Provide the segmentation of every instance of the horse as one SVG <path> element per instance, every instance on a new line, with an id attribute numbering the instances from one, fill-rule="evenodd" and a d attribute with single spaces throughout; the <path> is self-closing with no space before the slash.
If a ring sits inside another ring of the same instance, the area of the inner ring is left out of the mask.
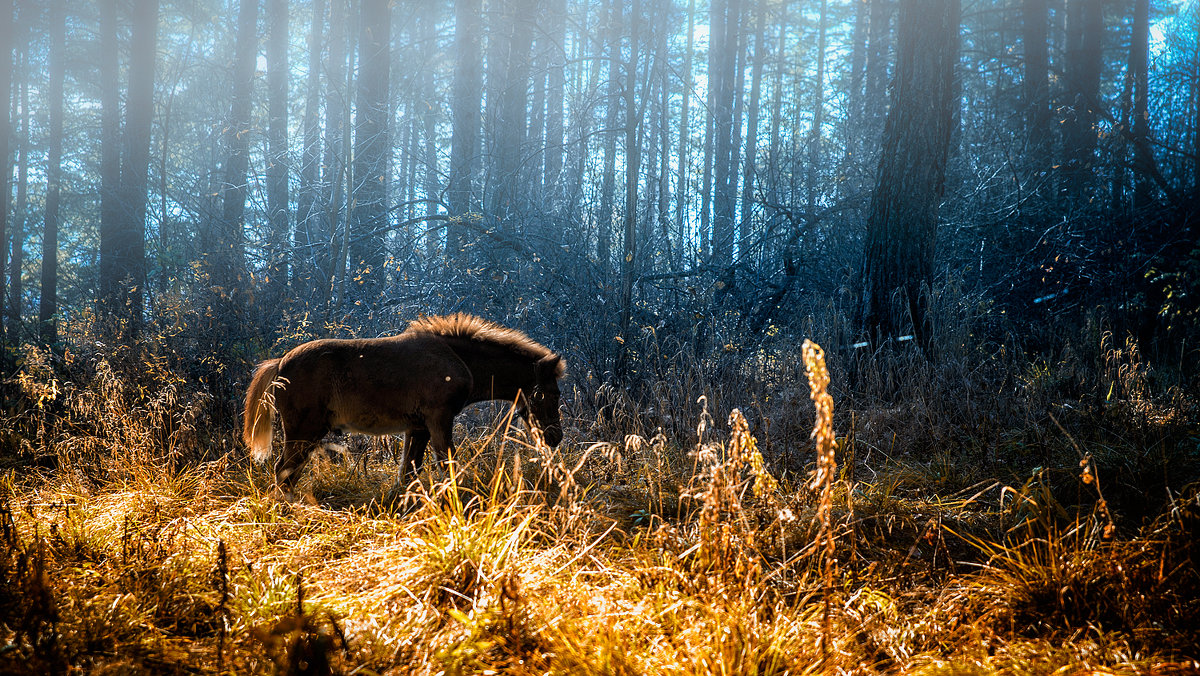
<path id="1" fill-rule="evenodd" d="M 368 339 L 318 339 L 297 346 L 281 357 L 257 364 L 245 398 L 243 439 L 254 460 L 264 464 L 272 455 L 273 419 L 278 412 L 284 436 L 284 452 L 275 465 L 276 489 L 289 499 L 302 468 L 314 448 L 331 431 L 378 435 L 405 434 L 399 480 L 410 467 L 419 472 L 428 445 L 442 459 L 453 450 L 452 429 L 454 417 L 471 403 L 497 399 L 514 401 L 526 426 L 537 425 L 548 445 L 555 448 L 562 441 L 558 380 L 566 374 L 563 358 L 521 332 L 468 313 L 419 318 L 398 335 Z"/>

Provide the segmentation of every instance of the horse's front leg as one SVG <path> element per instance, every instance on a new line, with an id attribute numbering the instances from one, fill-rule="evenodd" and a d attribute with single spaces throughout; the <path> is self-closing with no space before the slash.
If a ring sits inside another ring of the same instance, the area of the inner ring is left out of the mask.
<path id="1" fill-rule="evenodd" d="M 433 420 L 427 419 L 429 442 L 438 460 L 443 461 L 450 461 L 453 448 L 452 435 L 453 423 L 453 413 L 436 416 Z"/>

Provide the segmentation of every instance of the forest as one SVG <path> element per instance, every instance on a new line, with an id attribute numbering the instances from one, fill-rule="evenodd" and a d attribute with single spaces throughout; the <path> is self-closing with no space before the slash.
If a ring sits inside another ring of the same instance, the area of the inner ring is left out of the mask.
<path id="1" fill-rule="evenodd" d="M 1183 674 L 1200 672 L 1200 16 L 1194 0 L 0 0 L 0 673 L 553 674 Z M 464 348 L 525 361 L 484 377 Z M 325 354 L 326 381 L 287 367 Z"/>

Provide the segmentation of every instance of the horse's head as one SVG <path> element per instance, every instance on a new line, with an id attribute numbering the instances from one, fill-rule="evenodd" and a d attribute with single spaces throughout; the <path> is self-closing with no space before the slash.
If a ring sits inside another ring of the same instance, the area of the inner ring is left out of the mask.
<path id="1" fill-rule="evenodd" d="M 555 448 L 562 440 L 562 431 L 560 419 L 558 379 L 562 369 L 561 358 L 558 354 L 551 354 L 539 360 L 535 366 L 536 379 L 531 392 L 524 397 L 524 404 L 519 410 L 521 417 L 528 423 L 532 421 L 541 429 L 547 444 Z"/>

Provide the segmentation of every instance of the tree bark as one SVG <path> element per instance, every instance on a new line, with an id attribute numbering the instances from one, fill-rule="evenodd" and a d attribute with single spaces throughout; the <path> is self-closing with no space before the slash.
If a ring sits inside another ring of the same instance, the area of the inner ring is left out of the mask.
<path id="1" fill-rule="evenodd" d="M 128 320 L 131 335 L 136 335 L 142 319 L 147 272 L 146 261 L 146 224 L 150 138 L 154 109 L 154 85 L 159 4 L 158 0 L 136 0 L 132 8 L 133 18 L 125 128 L 124 161 L 121 178 L 123 215 L 118 256 L 123 295 L 124 318 Z"/>
<path id="2" fill-rule="evenodd" d="M 18 333 L 21 321 L 22 275 L 26 226 L 29 220 L 27 206 L 30 143 L 31 139 L 28 91 L 29 79 L 29 43 L 24 38 L 20 47 L 21 57 L 13 72 L 18 74 L 19 82 L 14 98 L 18 99 L 20 113 L 18 119 L 20 130 L 16 136 L 17 148 L 17 177 L 16 198 L 10 223 L 11 237 L 11 250 L 8 267 L 9 279 L 7 314 L 9 322 L 8 331 L 15 341 L 20 339 Z M 0 262 L 4 253 L 0 252 Z M 0 302 L 0 308 L 6 307 Z M 6 197 L 8 191 L 5 183 Z"/>
<path id="3" fill-rule="evenodd" d="M 735 108 L 741 97 L 741 90 L 736 86 L 741 49 L 740 32 L 740 0 L 725 0 L 725 15 L 717 17 L 723 34 L 720 50 L 717 55 L 717 68 L 711 82 L 715 92 L 713 111 L 713 134 L 715 139 L 713 154 L 713 176 L 712 261 L 717 267 L 727 267 L 731 264 L 734 245 L 734 212 L 738 153 L 736 147 L 740 138 L 735 136 Z"/>
<path id="4" fill-rule="evenodd" d="M 896 68 L 875 189 L 871 202 L 862 275 L 862 328 L 871 336 L 889 337 L 903 330 L 910 322 L 920 343 L 924 346 L 922 285 L 932 278 L 939 206 L 945 182 L 945 170 L 954 116 L 954 68 L 958 55 L 960 0 L 901 0 L 900 9 Z M 892 310 L 892 294 L 899 293 L 905 308 L 899 315 Z"/>
<path id="5" fill-rule="evenodd" d="M 687 15 L 687 39 L 681 85 L 680 121 L 677 158 L 678 170 L 675 207 L 675 222 L 677 232 L 684 238 L 689 200 L 688 180 L 690 168 L 690 107 L 691 95 L 694 85 L 692 77 L 694 46 L 695 0 L 689 0 Z"/>
<path id="6" fill-rule="evenodd" d="M 1092 172 L 1097 142 L 1096 124 L 1104 28 L 1101 0 L 1067 0 L 1067 36 L 1065 74 L 1065 98 L 1063 105 L 1067 115 L 1062 125 L 1065 160 L 1064 186 L 1070 204 L 1076 206 L 1087 203 L 1087 194 L 1093 185 Z"/>
<path id="7" fill-rule="evenodd" d="M 270 227 L 270 238 L 267 248 L 268 266 L 266 283 L 267 307 L 273 323 L 278 321 L 286 295 L 290 269 L 290 249 L 288 127 L 289 66 L 288 52 L 289 32 L 289 4 L 287 0 L 269 0 L 267 5 L 268 23 L 267 65 L 268 109 L 267 142 L 269 156 L 267 160 L 267 208 Z"/>
<path id="8" fill-rule="evenodd" d="M 119 262 L 121 219 L 120 193 L 121 179 L 121 156 L 119 58 L 117 28 L 118 3 L 114 0 L 103 0 L 100 5 L 99 84 L 101 101 L 101 119 L 99 285 L 98 316 L 102 322 L 112 321 L 115 313 L 119 313 L 123 304 L 120 291 L 121 276 Z"/>
<path id="9" fill-rule="evenodd" d="M 480 116 L 483 82 L 482 77 L 481 24 L 482 0 L 455 0 L 455 36 L 454 41 L 456 58 L 452 91 L 452 135 L 447 197 L 450 214 L 457 219 L 467 218 L 469 213 L 479 210 L 474 185 L 478 167 Z M 460 259 L 465 255 L 464 249 L 466 230 L 459 222 L 451 221 L 447 231 L 447 258 Z"/>
<path id="10" fill-rule="evenodd" d="M 252 93 L 257 51 L 257 0 L 240 0 L 233 70 L 230 117 L 224 133 L 224 145 L 228 153 L 222 190 L 222 215 L 214 239 L 214 250 L 210 255 L 210 277 L 216 291 L 217 321 L 233 335 L 244 334 L 246 276 L 244 246 L 244 217 L 247 189 L 248 154 L 251 125 Z"/>
<path id="11" fill-rule="evenodd" d="M 390 146 L 388 113 L 389 102 L 391 14 L 387 0 L 364 0 L 360 5 L 359 65 L 356 94 L 354 156 L 353 227 L 354 236 L 350 251 L 356 276 L 360 279 L 365 297 L 373 297 L 383 280 L 382 271 L 385 255 L 382 233 L 387 221 L 386 194 Z"/>
<path id="12" fill-rule="evenodd" d="M 553 212 L 561 206 L 562 190 L 559 182 L 563 166 L 564 148 L 564 120 L 565 56 L 564 47 L 566 32 L 567 0 L 549 0 L 548 11 L 548 31 L 552 42 L 548 49 L 549 53 L 546 98 L 546 120 L 544 172 L 542 180 L 547 201 Z"/>
<path id="13" fill-rule="evenodd" d="M 813 121 L 808 141 L 808 165 L 806 169 L 806 178 L 807 208 L 810 215 L 815 213 L 817 197 L 817 169 L 820 163 L 820 150 L 824 108 L 824 81 L 826 40 L 827 0 L 821 0 L 819 13 L 816 72 L 813 93 Z"/>
<path id="14" fill-rule="evenodd" d="M 1048 71 L 1049 67 L 1047 25 L 1048 8 L 1047 0 L 1023 0 L 1022 11 L 1024 55 L 1024 78 L 1023 83 L 1028 141 L 1027 155 L 1036 166 L 1047 165 L 1046 155 L 1051 133 L 1050 120 Z"/>
<path id="15" fill-rule="evenodd" d="M 321 204 L 320 177 L 321 123 L 320 104 L 320 59 L 322 48 L 322 34 L 325 18 L 325 0 L 314 0 L 312 20 L 308 40 L 308 54 L 304 124 L 304 143 L 301 162 L 300 188 L 294 241 L 293 270 L 294 298 L 309 299 L 316 297 L 318 290 L 317 280 L 328 279 L 328 274 L 318 262 L 318 251 L 327 251 L 329 237 Z"/>
<path id="16" fill-rule="evenodd" d="M 597 259 L 602 270 L 608 270 L 611 264 L 612 224 L 614 211 L 617 123 L 620 106 L 620 54 L 619 41 L 622 19 L 622 10 L 620 0 L 609 0 L 607 16 L 608 24 L 605 48 L 608 82 L 604 130 L 603 164 L 600 207 L 597 216 Z"/>
<path id="17" fill-rule="evenodd" d="M 760 3 L 756 9 L 756 21 L 754 55 L 754 62 L 752 67 L 751 88 L 745 146 L 746 150 L 743 173 L 741 207 L 739 226 L 741 238 L 739 252 L 741 258 L 748 259 L 748 254 L 753 238 L 753 231 L 751 224 L 753 214 L 754 194 L 757 170 L 757 142 L 762 79 L 766 57 L 765 20 L 766 12 L 765 5 Z"/>
<path id="18" fill-rule="evenodd" d="M 52 8 L 50 79 L 48 96 L 49 114 L 49 145 L 47 157 L 47 186 L 42 251 L 41 284 L 39 307 L 39 331 L 41 342 L 51 344 L 57 342 L 57 324 L 58 238 L 62 167 L 64 86 L 66 61 L 65 42 L 66 0 L 54 0 Z"/>
<path id="19" fill-rule="evenodd" d="M 1134 0 L 1134 14 L 1128 63 L 1132 87 L 1132 124 L 1130 130 L 1135 150 L 1135 159 L 1134 192 L 1132 205 L 1135 210 L 1144 209 L 1153 202 L 1153 183 L 1148 174 L 1149 167 L 1145 157 L 1150 154 L 1149 145 L 1150 140 L 1148 102 L 1149 0 Z"/>
<path id="20" fill-rule="evenodd" d="M 8 187 L 11 179 L 11 164 L 9 160 L 11 131 L 10 111 L 11 79 L 13 68 L 14 19 L 13 12 L 13 0 L 0 0 L 0 106 L 3 110 L 0 114 L 0 188 L 0 257 L 0 263 L 4 262 L 3 245 L 8 235 L 9 191 Z M 7 293 L 6 285 L 2 275 L 0 275 L 0 315 L 2 317 Z M 0 321 L 0 348 L 6 344 L 6 336 L 4 324 Z M 0 364 L 4 363 L 5 357 L 0 354 Z"/>

